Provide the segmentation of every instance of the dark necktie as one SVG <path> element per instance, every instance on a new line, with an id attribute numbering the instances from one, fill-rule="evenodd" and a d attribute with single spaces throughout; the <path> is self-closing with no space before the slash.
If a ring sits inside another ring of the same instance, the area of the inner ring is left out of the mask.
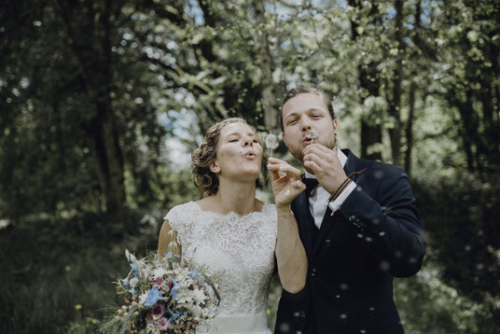
<path id="1" fill-rule="evenodd" d="M 303 178 L 302 181 L 306 186 L 306 191 L 308 195 L 309 196 L 313 195 L 313 193 L 317 187 L 319 183 L 317 179 L 313 178 Z"/>

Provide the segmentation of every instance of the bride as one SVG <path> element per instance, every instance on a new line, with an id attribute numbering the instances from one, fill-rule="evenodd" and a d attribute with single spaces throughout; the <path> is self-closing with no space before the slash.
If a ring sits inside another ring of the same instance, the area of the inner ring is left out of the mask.
<path id="1" fill-rule="evenodd" d="M 284 289 L 291 293 L 298 293 L 305 285 L 307 266 L 306 254 L 299 237 L 298 228 L 290 208 L 290 203 L 306 187 L 300 180 L 300 171 L 284 162 L 277 159 L 270 159 L 268 167 L 272 174 L 275 205 L 265 204 L 255 198 L 256 182 L 261 170 L 263 150 L 255 133 L 242 118 L 229 118 L 212 126 L 207 132 L 204 141 L 192 156 L 195 182 L 206 197 L 196 202 L 188 202 L 172 208 L 165 218 L 159 237 L 158 251 L 161 257 L 170 251 L 178 254 L 191 265 L 200 267 L 216 281 L 221 299 L 216 316 L 212 321 L 197 328 L 197 333 L 226 333 L 269 334 L 266 315 L 267 303 L 270 281 L 277 262 L 277 270 Z"/>

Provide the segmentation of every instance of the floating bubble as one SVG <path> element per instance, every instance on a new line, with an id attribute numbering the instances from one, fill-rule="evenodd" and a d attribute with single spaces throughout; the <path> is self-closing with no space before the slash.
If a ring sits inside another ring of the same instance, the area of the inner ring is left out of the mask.
<path id="1" fill-rule="evenodd" d="M 282 323 L 280 326 L 280 331 L 283 332 L 289 332 L 290 328 L 290 325 L 287 323 Z"/>
<path id="2" fill-rule="evenodd" d="M 380 269 L 384 271 L 388 271 L 390 267 L 390 263 L 387 261 L 382 261 L 380 264 Z"/>

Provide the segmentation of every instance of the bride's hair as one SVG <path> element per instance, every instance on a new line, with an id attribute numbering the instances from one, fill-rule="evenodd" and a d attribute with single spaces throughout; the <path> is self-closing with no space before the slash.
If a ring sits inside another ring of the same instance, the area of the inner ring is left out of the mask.
<path id="1" fill-rule="evenodd" d="M 249 125 L 243 118 L 229 118 L 217 123 L 208 129 L 203 142 L 201 144 L 192 154 L 192 162 L 194 181 L 197 186 L 204 195 L 213 195 L 217 193 L 219 185 L 218 177 L 210 170 L 210 166 L 217 156 L 217 148 L 221 132 L 226 125 L 234 123 L 243 123 Z"/>

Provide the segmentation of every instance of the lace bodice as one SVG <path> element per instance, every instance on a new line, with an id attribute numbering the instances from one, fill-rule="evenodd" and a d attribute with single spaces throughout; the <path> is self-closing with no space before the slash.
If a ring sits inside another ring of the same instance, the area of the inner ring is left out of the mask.
<path id="1" fill-rule="evenodd" d="M 217 282 L 221 299 L 218 311 L 218 316 L 237 316 L 258 314 L 266 311 L 269 286 L 274 267 L 274 251 L 276 243 L 277 233 L 276 213 L 274 205 L 264 205 L 262 212 L 255 212 L 242 216 L 235 213 L 224 215 L 213 212 L 203 211 L 196 202 L 190 202 L 174 207 L 166 217 L 178 236 L 178 241 L 182 248 L 182 258 L 192 265 L 201 268 Z"/>

